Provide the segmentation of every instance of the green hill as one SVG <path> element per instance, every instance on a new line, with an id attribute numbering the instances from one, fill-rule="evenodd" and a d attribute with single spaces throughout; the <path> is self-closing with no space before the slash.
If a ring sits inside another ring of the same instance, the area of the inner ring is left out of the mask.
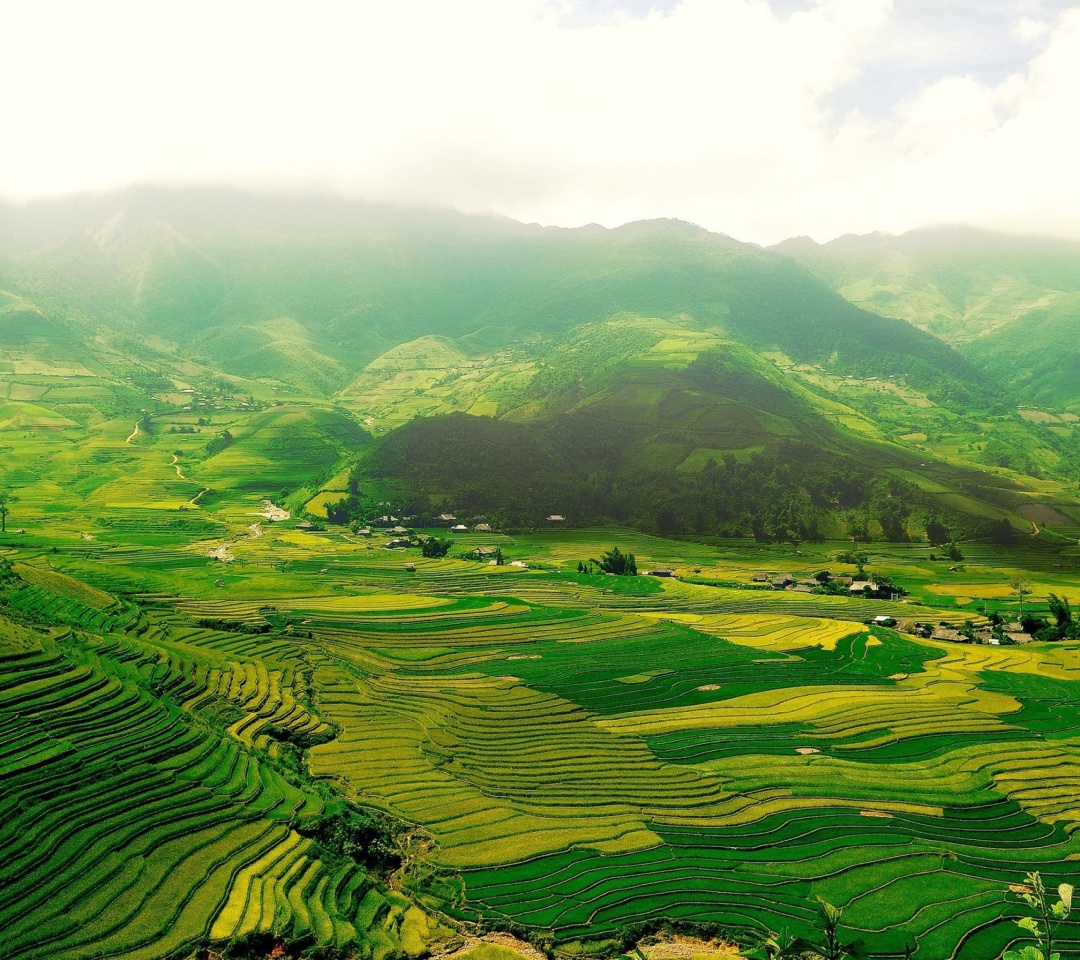
<path id="1" fill-rule="evenodd" d="M 338 411 L 285 405 L 255 414 L 215 436 L 208 443 L 205 456 L 194 474 L 198 480 L 216 489 L 252 490 L 262 492 L 293 486 L 299 481 L 311 478 L 334 466 L 345 455 L 363 446 L 368 437 L 355 422 Z"/>
<path id="2" fill-rule="evenodd" d="M 1076 335 L 1080 321 L 1080 243 L 1051 239 L 1014 237 L 977 230 L 955 228 L 917 230 L 899 237 L 886 234 L 843 237 L 821 246 L 806 238 L 786 241 L 775 248 L 814 272 L 852 303 L 883 315 L 901 318 L 948 341 L 986 374 L 989 382 L 1003 385 L 1029 402 L 1059 408 L 1080 406 L 1080 349 Z"/>
<path id="3" fill-rule="evenodd" d="M 1028 500 L 1022 487 L 1009 478 L 942 462 L 926 464 L 923 454 L 851 431 L 843 420 L 853 412 L 803 389 L 776 368 L 739 344 L 716 342 L 685 364 L 653 352 L 659 338 L 621 338 L 613 345 L 600 334 L 575 337 L 547 354 L 548 360 L 499 419 L 458 414 L 417 418 L 379 441 L 364 458 L 354 476 L 361 487 L 367 479 L 404 497 L 416 511 L 494 515 L 507 524 L 532 526 L 550 513 L 581 523 L 608 518 L 664 533 L 754 534 L 760 539 L 793 539 L 852 534 L 898 539 L 921 534 L 928 515 L 946 515 L 957 532 L 1011 538 L 1013 529 L 1028 527 L 1017 509 Z M 930 470 L 934 471 L 935 485 L 917 481 Z"/>
<path id="4" fill-rule="evenodd" d="M 963 346 L 985 370 L 904 316 L 882 317 L 844 299 L 820 276 L 829 257 L 802 241 L 771 252 L 673 219 L 567 230 L 486 218 L 314 198 L 269 198 L 229 191 L 139 189 L 0 209 L 0 286 L 9 292 L 0 337 L 26 373 L 59 376 L 94 370 L 102 381 L 77 391 L 22 385 L 8 399 L 39 403 L 83 425 L 103 416 L 123 416 L 122 438 L 143 412 L 232 443 L 210 447 L 197 479 L 211 487 L 312 489 L 343 471 L 370 434 L 383 436 L 416 418 L 462 413 L 497 417 L 500 425 L 410 426 L 396 462 L 388 443 L 382 472 L 447 496 L 463 494 L 464 461 L 439 480 L 441 467 L 417 468 L 442 431 L 504 431 L 512 450 L 525 433 L 554 459 L 535 466 L 537 490 L 570 503 L 573 483 L 600 485 L 581 512 L 657 525 L 662 500 L 678 518 L 690 517 L 704 470 L 733 456 L 742 472 L 723 481 L 748 490 L 776 482 L 790 496 L 809 497 L 818 526 L 842 532 L 881 523 L 850 511 L 888 500 L 890 484 L 903 483 L 913 530 L 930 490 L 954 497 L 935 508 L 976 524 L 1012 517 L 1031 489 L 1024 473 L 1059 484 L 1080 475 L 1080 444 L 1071 427 L 1055 432 L 1015 415 L 1018 396 L 1041 397 L 1039 382 L 1066 391 L 1068 375 L 1059 370 L 1007 371 L 1031 344 L 991 349 L 1008 325 Z M 977 282 L 937 265 L 919 290 L 954 313 L 981 296 Z M 851 469 L 861 493 L 849 503 L 779 471 L 784 455 L 834 478 Z M 693 522 L 681 518 L 673 529 L 744 530 L 762 508 L 753 497 L 738 499 Z M 950 240 L 931 237 L 898 254 L 876 237 L 878 259 L 906 258 L 908 277 Z M 1065 282 L 1061 258 L 1041 268 L 1037 257 L 1025 261 L 1029 286 Z M 505 506 L 521 500 L 490 487 L 473 498 Z M 1008 255 L 983 237 L 988 271 Z M 548 495 L 538 491 L 518 513 L 525 517 Z M 445 451 L 441 462 L 458 465 L 457 451 Z M 495 435 L 468 441 L 499 446 Z M 1061 492 L 1036 488 L 1043 501 Z"/>

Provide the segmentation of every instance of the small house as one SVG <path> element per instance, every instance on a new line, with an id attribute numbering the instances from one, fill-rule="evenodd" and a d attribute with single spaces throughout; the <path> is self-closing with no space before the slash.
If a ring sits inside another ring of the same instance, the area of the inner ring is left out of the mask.
<path id="1" fill-rule="evenodd" d="M 487 523 L 479 523 L 474 526 L 473 529 L 474 532 L 490 533 L 493 532 L 491 526 Z"/>
<path id="2" fill-rule="evenodd" d="M 468 533 L 468 527 L 463 524 L 457 524 L 449 528 L 451 533 Z"/>
<path id="3" fill-rule="evenodd" d="M 779 575 L 772 579 L 771 584 L 773 589 L 784 590 L 794 582 L 793 577 L 789 574 L 785 573 Z"/>
<path id="4" fill-rule="evenodd" d="M 499 549 L 495 547 L 477 547 L 475 553 L 478 559 L 483 559 L 495 556 Z"/>
<path id="5" fill-rule="evenodd" d="M 442 513 L 437 518 L 437 522 L 442 523 L 452 523 L 456 521 L 456 517 L 452 514 Z"/>
<path id="6" fill-rule="evenodd" d="M 393 534 L 398 535 L 407 534 L 408 532 L 407 528 L 398 525 L 391 528 L 389 532 Z"/>
<path id="7" fill-rule="evenodd" d="M 295 528 L 299 530 L 310 531 L 314 529 L 314 525 L 308 521 L 300 521 Z"/>
<path id="8" fill-rule="evenodd" d="M 394 538 L 386 544 L 386 547 L 391 549 L 406 548 L 411 546 L 411 541 L 406 538 Z"/>
<path id="9" fill-rule="evenodd" d="M 665 566 L 659 566 L 648 571 L 648 574 L 652 576 L 666 578 L 671 578 L 675 576 L 675 572 L 672 568 Z"/>
<path id="10" fill-rule="evenodd" d="M 870 581 L 863 581 L 859 580 L 851 583 L 848 590 L 852 593 L 873 592 L 877 592 L 879 588 L 877 583 Z"/>
<path id="11" fill-rule="evenodd" d="M 562 515 L 558 515 L 554 514 L 546 517 L 546 522 L 564 522 L 566 518 Z"/>
<path id="12" fill-rule="evenodd" d="M 769 583 L 771 579 L 770 573 L 762 572 L 757 572 L 752 577 L 752 581 L 756 583 Z"/>
<path id="13" fill-rule="evenodd" d="M 370 526 L 365 526 L 357 529 L 357 534 L 362 536 L 369 537 L 373 534 L 372 533 Z"/>
<path id="14" fill-rule="evenodd" d="M 885 627 L 892 627 L 896 626 L 897 622 L 893 617 L 885 615 L 878 615 L 873 618 L 873 623 L 878 626 Z"/>

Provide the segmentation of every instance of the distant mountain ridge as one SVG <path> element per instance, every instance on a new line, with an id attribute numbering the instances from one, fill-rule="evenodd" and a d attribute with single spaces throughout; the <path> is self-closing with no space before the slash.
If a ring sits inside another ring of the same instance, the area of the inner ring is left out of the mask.
<path id="1" fill-rule="evenodd" d="M 861 373 L 902 373 L 923 385 L 943 377 L 969 382 L 977 380 L 970 366 L 933 338 L 854 308 L 789 259 L 679 221 L 645 221 L 618 228 L 553 229 L 448 213 L 403 212 L 364 204 L 252 197 L 228 192 L 140 190 L 102 197 L 0 210 L 0 287 L 11 287 L 76 316 L 174 340 L 185 354 L 239 375 L 285 378 L 279 356 L 251 334 L 237 355 L 223 345 L 214 331 L 257 330 L 286 318 L 295 324 L 289 348 L 309 366 L 325 368 L 321 392 L 345 385 L 349 375 L 394 346 L 431 334 L 461 341 L 462 348 L 483 350 L 521 336 L 553 334 L 623 312 L 662 317 L 685 315 L 706 326 L 717 326 L 756 349 L 778 349 L 795 358 Z"/>
<path id="2" fill-rule="evenodd" d="M 1080 410 L 1080 242 L 1036 237 L 1015 237 L 983 230 L 956 228 L 919 229 L 900 236 L 878 233 L 861 236 L 848 235 L 821 246 L 804 237 L 786 241 L 772 248 L 807 267 L 852 303 L 885 315 L 901 318 L 946 340 L 997 383 L 1003 383 L 1027 401 Z"/>

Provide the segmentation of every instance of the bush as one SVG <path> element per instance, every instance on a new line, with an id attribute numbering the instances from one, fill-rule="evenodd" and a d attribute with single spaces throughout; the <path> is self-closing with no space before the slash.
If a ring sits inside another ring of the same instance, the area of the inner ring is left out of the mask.
<path id="1" fill-rule="evenodd" d="M 387 874 L 401 866 L 401 858 L 395 847 L 393 834 L 387 821 L 373 813 L 346 805 L 335 810 L 329 807 L 322 816 L 297 827 L 298 832 L 314 841 L 327 856 L 348 859 L 374 872 Z"/>

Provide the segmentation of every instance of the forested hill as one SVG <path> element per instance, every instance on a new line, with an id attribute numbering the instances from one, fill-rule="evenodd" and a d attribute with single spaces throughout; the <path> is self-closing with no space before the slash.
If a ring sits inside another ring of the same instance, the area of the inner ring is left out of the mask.
<path id="1" fill-rule="evenodd" d="M 548 514 L 561 514 L 580 524 L 608 518 L 660 533 L 753 536 L 762 540 L 802 540 L 838 535 L 899 540 L 922 536 L 929 518 L 944 516 L 953 535 L 1011 540 L 1017 535 L 1008 510 L 1025 500 L 1025 491 L 1010 479 L 945 464 L 933 464 L 939 490 L 965 491 L 967 508 L 958 509 L 949 498 L 927 496 L 912 480 L 925 465 L 917 452 L 855 434 L 825 414 L 829 406 L 778 376 L 751 353 L 722 345 L 701 353 L 684 368 L 641 360 L 604 365 L 587 376 L 551 379 L 539 375 L 503 419 L 457 414 L 416 418 L 370 447 L 352 474 L 357 516 L 366 515 L 362 490 L 381 489 L 410 510 L 433 516 L 447 511 L 486 516 L 508 527 L 532 526 Z"/>
<path id="2" fill-rule="evenodd" d="M 617 228 L 552 229 L 500 219 L 395 209 L 333 200 L 269 198 L 224 191 L 168 191 L 143 188 L 107 195 L 0 208 L 0 288 L 30 299 L 42 312 L 91 342 L 101 336 L 154 337 L 156 345 L 239 376 L 272 378 L 328 395 L 386 350 L 429 334 L 453 339 L 467 352 L 485 351 L 519 338 L 556 335 L 622 312 L 655 317 L 684 317 L 752 346 L 855 375 L 902 375 L 921 389 L 967 398 L 982 387 L 974 369 L 949 347 L 909 325 L 858 310 L 792 259 L 677 221 L 640 222 Z"/>

